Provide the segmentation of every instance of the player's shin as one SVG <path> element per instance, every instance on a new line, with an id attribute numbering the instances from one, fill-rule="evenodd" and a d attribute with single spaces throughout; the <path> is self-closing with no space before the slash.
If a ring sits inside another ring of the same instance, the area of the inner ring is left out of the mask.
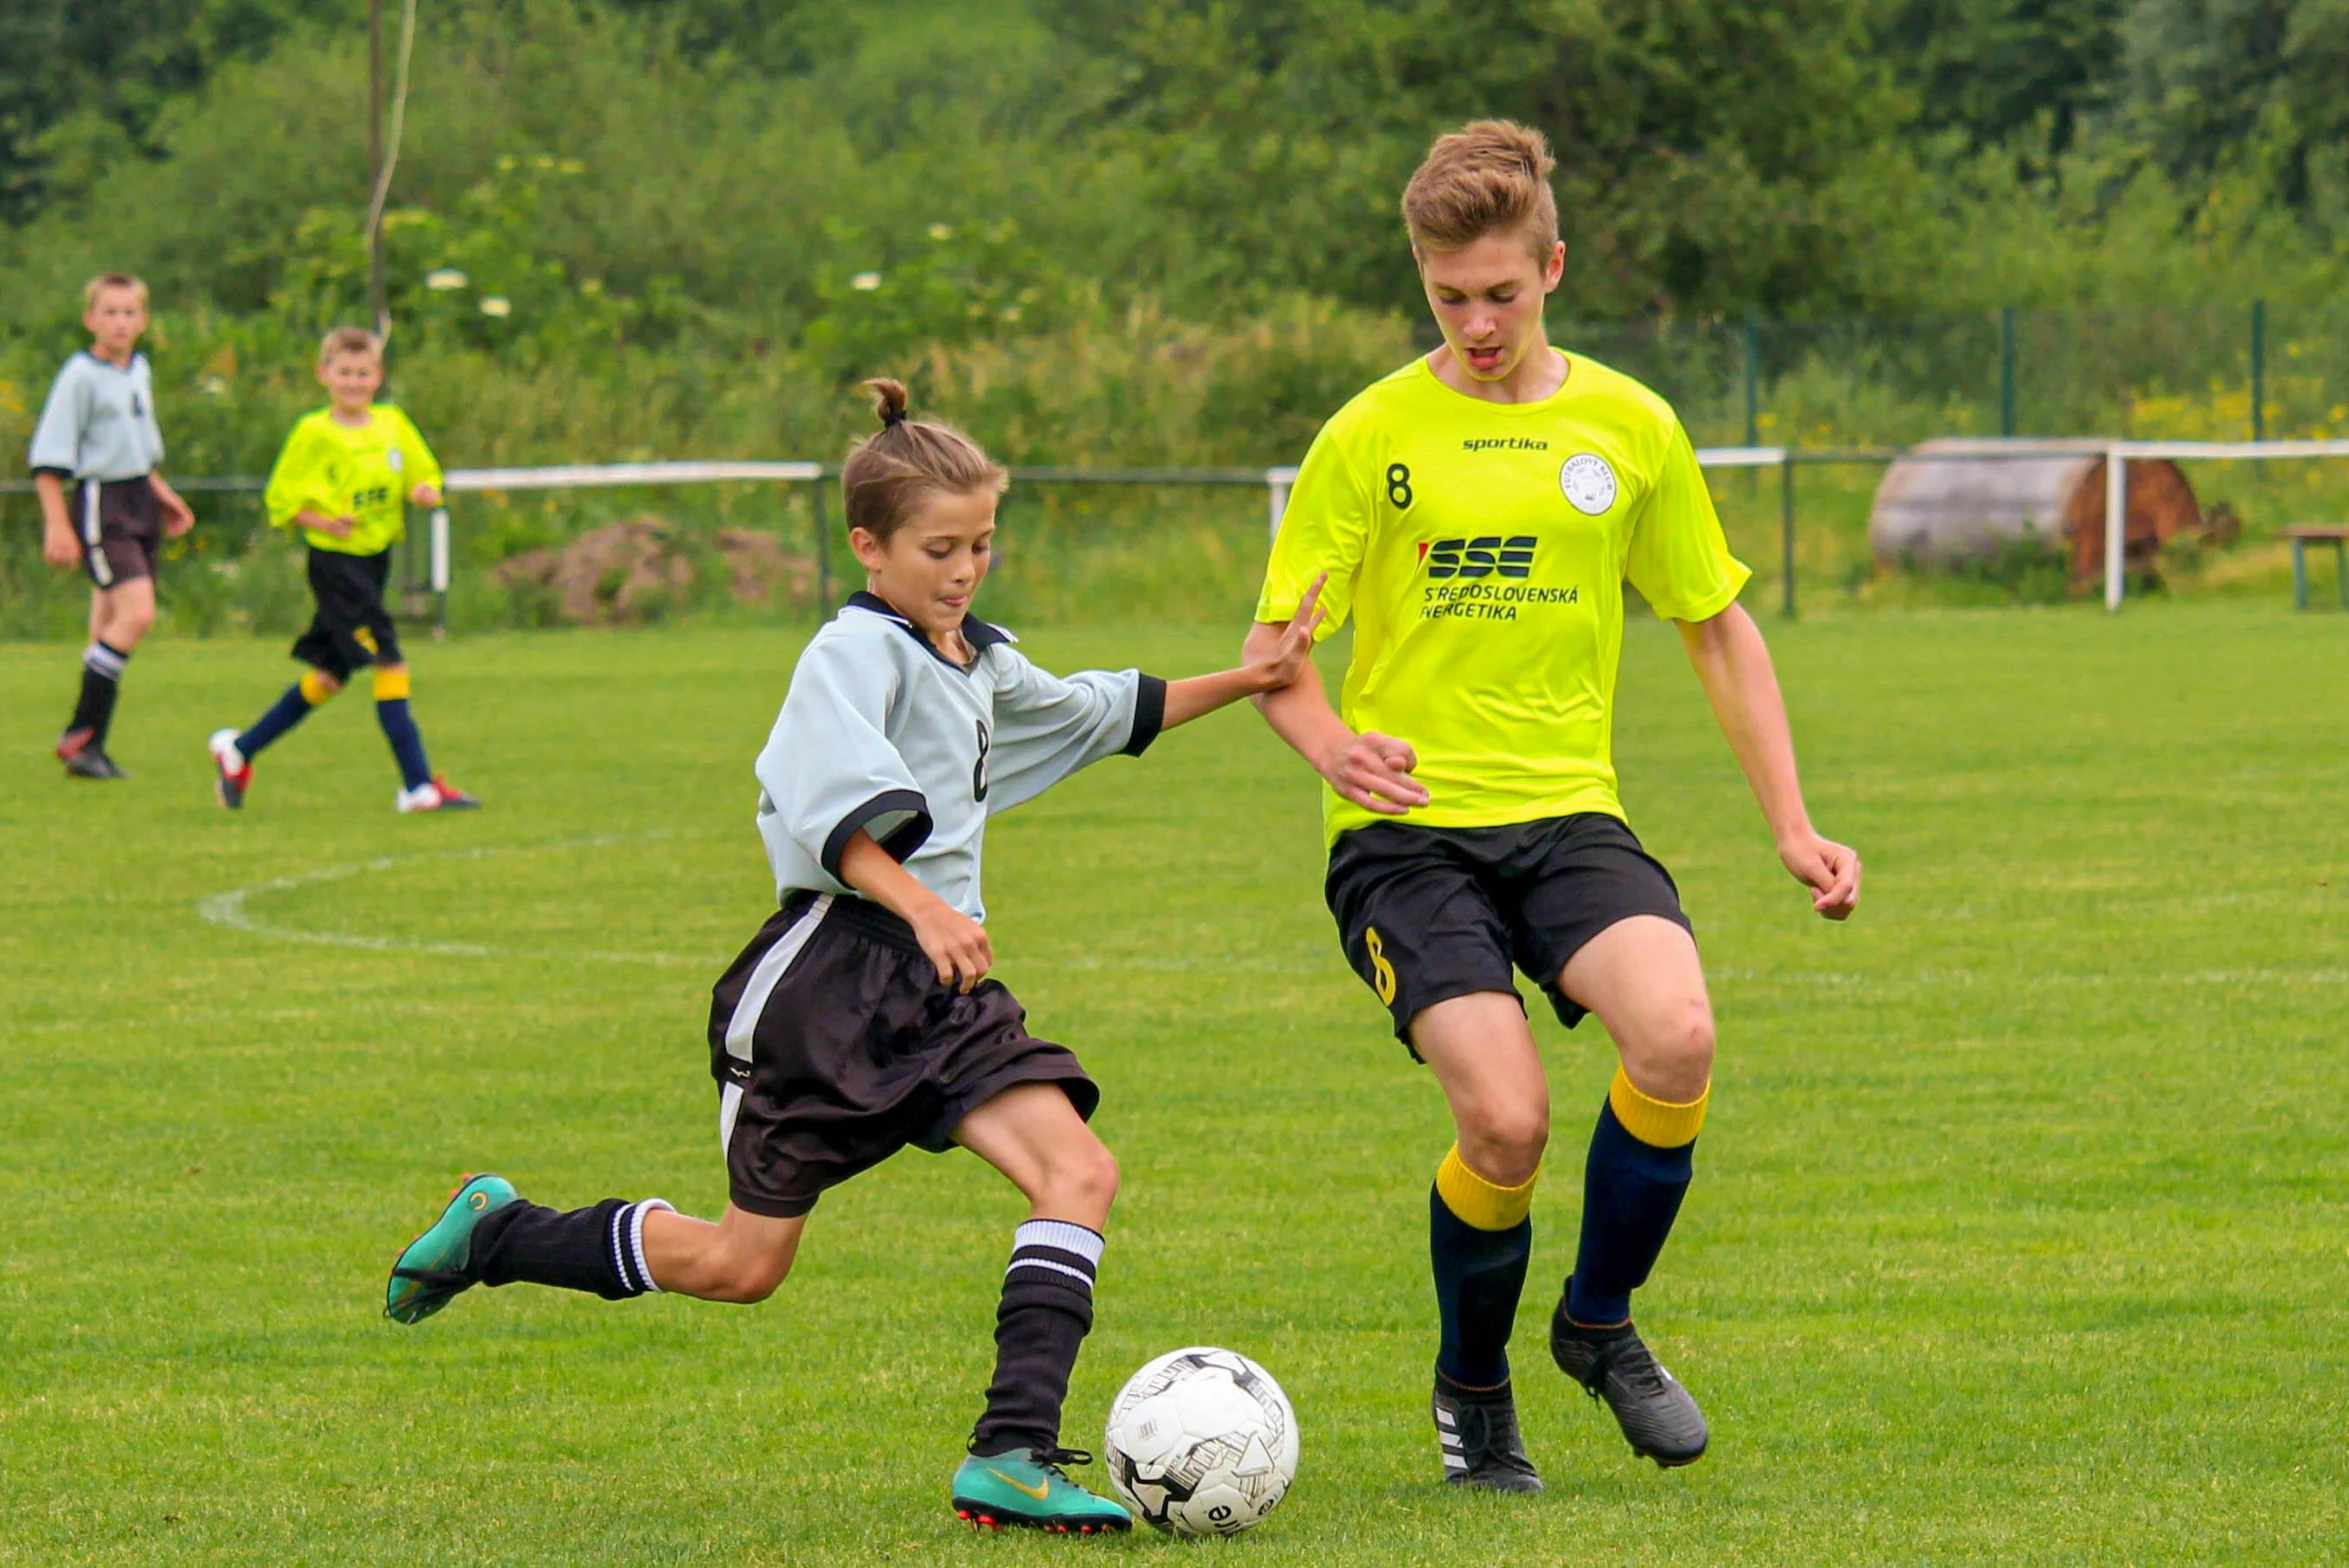
<path id="1" fill-rule="evenodd" d="M 1075 1223 L 1031 1218 L 1017 1229 L 1011 1261 L 1004 1277 L 996 1331 L 997 1363 L 986 1406 L 970 1440 L 970 1453 L 984 1457 L 1019 1451 L 1049 1452 L 1057 1449 L 1061 1413 L 1074 1363 L 1093 1320 L 1093 1289 L 1104 1244 L 1101 1234 Z"/>
<path id="2" fill-rule="evenodd" d="M 1455 1145 L 1439 1167 L 1430 1197 L 1430 1251 L 1442 1332 L 1436 1369 L 1454 1385 L 1465 1390 L 1497 1389 L 1509 1381 L 1508 1344 L 1531 1253 L 1532 1231 L 1529 1214 L 1538 1172 L 1516 1188 L 1496 1185 L 1468 1167 Z"/>
<path id="3" fill-rule="evenodd" d="M 314 709 L 332 698 L 340 688 L 318 671 L 309 671 L 283 694 L 255 723 L 237 736 L 234 744 L 238 752 L 247 760 L 254 758 L 266 747 L 296 726 Z"/>
<path id="4" fill-rule="evenodd" d="M 1644 1284 L 1670 1232 L 1693 1173 L 1693 1146 L 1705 1119 L 1710 1087 L 1693 1101 L 1675 1104 L 1644 1095 L 1619 1068 L 1591 1139 L 1586 1170 L 1582 1229 L 1575 1267 L 1567 1287 L 1566 1314 L 1576 1324 L 1598 1327 L 1623 1323 L 1631 1317 L 1630 1294 Z"/>
<path id="5" fill-rule="evenodd" d="M 373 684 L 379 722 L 397 762 L 405 789 L 416 790 L 433 781 L 419 729 L 409 710 L 410 681 L 407 671 L 376 671 Z"/>
<path id="6" fill-rule="evenodd" d="M 123 676 L 132 653 L 114 647 L 102 640 L 95 640 L 84 650 L 81 687 L 76 707 L 67 728 L 68 733 L 89 732 L 91 746 L 103 751 Z"/>
<path id="7" fill-rule="evenodd" d="M 479 1283 L 495 1287 L 520 1282 L 581 1291 L 617 1300 L 661 1290 L 645 1261 L 643 1230 L 646 1213 L 672 1207 L 664 1201 L 606 1199 L 590 1207 L 564 1212 L 525 1202 L 516 1202 L 484 1218 L 474 1230 L 469 1268 Z"/>

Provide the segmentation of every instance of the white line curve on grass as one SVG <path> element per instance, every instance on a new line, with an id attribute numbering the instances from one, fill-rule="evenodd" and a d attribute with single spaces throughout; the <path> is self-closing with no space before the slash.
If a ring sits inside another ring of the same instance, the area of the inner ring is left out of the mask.
<path id="1" fill-rule="evenodd" d="M 494 856 L 597 848 L 686 836 L 672 829 L 644 833 L 592 836 L 527 844 L 489 845 L 382 857 L 283 876 L 210 895 L 196 901 L 196 913 L 208 924 L 266 939 L 378 952 L 465 958 L 517 958 L 703 967 L 724 960 L 718 957 L 576 948 L 532 949 L 311 929 L 274 923 L 256 916 L 248 906 L 253 897 L 351 879 L 428 861 L 486 859 Z"/>

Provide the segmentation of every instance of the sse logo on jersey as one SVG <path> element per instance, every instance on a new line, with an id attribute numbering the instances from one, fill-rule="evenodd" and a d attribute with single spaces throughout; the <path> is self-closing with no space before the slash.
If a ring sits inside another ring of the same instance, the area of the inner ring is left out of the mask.
<path id="1" fill-rule="evenodd" d="M 1538 540 L 1535 536 L 1483 536 L 1469 539 L 1457 538 L 1420 543 L 1419 550 L 1428 578 L 1436 580 L 1496 577 L 1522 579 L 1530 577 Z"/>

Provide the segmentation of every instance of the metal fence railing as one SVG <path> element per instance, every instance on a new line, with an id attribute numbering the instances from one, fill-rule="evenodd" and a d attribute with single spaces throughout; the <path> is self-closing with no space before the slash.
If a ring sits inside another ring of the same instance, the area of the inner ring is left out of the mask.
<path id="1" fill-rule="evenodd" d="M 832 602 L 829 493 L 839 465 L 804 461 L 679 461 L 449 470 L 445 487 L 450 496 L 726 484 L 770 485 L 804 497 L 818 604 Z M 1752 444 L 1698 448 L 1698 462 L 1710 473 L 1775 474 L 1778 612 L 1790 617 L 1798 612 L 1801 470 L 1887 465 L 1908 454 L 1907 446 L 1807 447 Z M 2155 459 L 2249 463 L 2349 458 L 2349 438 L 2232 442 L 2097 439 L 2027 442 L 2037 456 L 2068 455 L 2105 459 L 2105 517 L 2127 516 L 2128 461 Z M 1203 487 L 1261 491 L 1268 532 L 1276 532 L 1299 470 L 1293 466 L 1104 468 L 1038 466 L 1013 469 L 1014 485 L 1029 487 Z M 437 510 L 423 530 L 412 530 L 401 585 L 411 596 L 430 595 L 436 618 L 445 626 L 451 575 L 447 516 Z M 2127 592 L 2124 529 L 2106 528 L 2104 544 L 2104 603 L 2118 610 Z M 177 488 L 195 494 L 252 495 L 263 487 L 257 477 L 231 476 L 174 479 Z M 2024 442 L 2003 453 L 1999 442 L 1987 441 L 1964 453 L 1935 452 L 1941 461 L 2000 461 L 2024 450 Z M 0 496 L 28 494 L 29 481 L 0 481 Z M 1746 546 L 1756 544 L 1749 520 Z"/>

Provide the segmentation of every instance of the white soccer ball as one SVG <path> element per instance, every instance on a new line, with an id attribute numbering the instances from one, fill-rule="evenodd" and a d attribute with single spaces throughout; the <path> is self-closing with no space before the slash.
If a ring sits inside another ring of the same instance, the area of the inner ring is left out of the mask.
<path id="1" fill-rule="evenodd" d="M 1294 1478 L 1300 1450 L 1294 1411 L 1283 1391 L 1263 1368 L 1245 1356 L 1219 1348 L 1193 1347 L 1161 1355 L 1137 1371 L 1112 1402 L 1105 1437 L 1107 1465 L 1115 1493 L 1134 1513 L 1157 1528 L 1188 1537 L 1235 1534 L 1259 1523 L 1281 1500 Z"/>

